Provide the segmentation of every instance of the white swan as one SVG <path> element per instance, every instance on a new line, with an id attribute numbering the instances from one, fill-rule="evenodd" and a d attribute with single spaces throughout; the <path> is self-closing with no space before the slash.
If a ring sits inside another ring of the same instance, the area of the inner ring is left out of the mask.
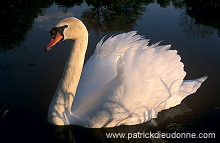
<path id="1" fill-rule="evenodd" d="M 134 31 L 117 35 L 109 38 L 103 43 L 103 39 L 98 43 L 94 53 L 83 67 L 84 59 L 88 42 L 88 33 L 86 28 L 82 22 L 75 18 L 71 17 L 60 21 L 50 32 L 53 38 L 44 50 L 49 50 L 57 43 L 62 40 L 69 39 L 75 40 L 61 80 L 50 105 L 48 113 L 48 121 L 53 124 L 58 125 L 66 125 L 73 124 L 91 128 L 112 127 L 122 125 L 132 125 L 142 123 L 157 117 L 159 111 L 178 105 L 186 96 L 195 92 L 200 87 L 202 82 L 206 80 L 207 76 L 194 80 L 183 80 L 186 74 L 183 68 L 183 63 L 179 61 L 181 59 L 176 50 L 169 50 L 171 45 L 159 46 L 159 42 L 148 47 L 148 41 Z"/>

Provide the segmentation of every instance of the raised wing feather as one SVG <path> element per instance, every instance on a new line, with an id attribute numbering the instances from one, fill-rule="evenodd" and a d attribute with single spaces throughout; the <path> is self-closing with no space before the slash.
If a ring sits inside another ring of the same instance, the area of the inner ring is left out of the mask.
<path id="1" fill-rule="evenodd" d="M 103 39 L 97 46 L 97 48 L 94 54 L 85 65 L 71 110 L 73 115 L 79 117 L 79 119 L 73 122 L 87 127 L 111 127 L 124 124 L 129 125 L 138 124 L 149 120 L 156 117 L 158 112 L 164 109 L 175 106 L 172 101 L 180 99 L 179 97 L 181 96 L 181 100 L 187 95 L 180 95 L 188 87 L 191 87 L 190 91 L 195 91 L 205 79 L 199 84 L 191 84 L 194 85 L 198 85 L 194 90 L 189 82 L 182 82 L 186 74 L 183 69 L 184 65 L 180 61 L 181 59 L 176 50 L 169 50 L 170 45 L 159 46 L 159 42 L 148 47 L 148 41 L 134 32 L 130 32 L 128 33 L 124 33 L 108 39 L 103 43 Z"/>
<path id="2" fill-rule="evenodd" d="M 109 37 L 104 43 L 103 39 L 98 43 L 96 49 L 94 53 L 87 62 L 84 67 L 82 73 L 79 84 L 77 90 L 76 96 L 74 100 L 78 99 L 78 95 L 80 95 L 79 97 L 85 98 L 85 96 L 90 95 L 90 94 L 95 92 L 105 85 L 114 78 L 116 77 L 117 73 L 117 61 L 120 56 L 124 55 L 125 51 L 131 46 L 131 44 L 143 38 L 139 35 L 136 35 L 137 31 L 130 31 L 132 32 L 124 33 L 120 34 L 113 37 Z"/>

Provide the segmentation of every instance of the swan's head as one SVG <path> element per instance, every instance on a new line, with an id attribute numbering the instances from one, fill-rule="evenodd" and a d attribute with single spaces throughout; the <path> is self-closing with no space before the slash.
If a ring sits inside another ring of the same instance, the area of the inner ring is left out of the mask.
<path id="1" fill-rule="evenodd" d="M 88 34 L 87 30 L 85 26 L 79 19 L 72 17 L 64 19 L 59 22 L 58 23 L 55 27 L 51 29 L 50 33 L 52 37 L 51 41 L 49 43 L 46 47 L 45 50 L 47 51 L 49 50 L 55 45 L 61 41 L 68 39 L 76 40 L 80 38 L 85 38 L 83 37 L 88 36 Z"/>

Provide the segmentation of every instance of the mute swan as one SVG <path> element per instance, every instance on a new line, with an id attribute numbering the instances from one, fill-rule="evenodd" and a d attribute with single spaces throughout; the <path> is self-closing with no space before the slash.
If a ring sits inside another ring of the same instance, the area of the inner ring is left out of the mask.
<path id="1" fill-rule="evenodd" d="M 104 37 L 98 44 L 94 53 L 83 67 L 88 41 L 88 32 L 84 24 L 78 19 L 71 17 L 60 21 L 55 27 L 51 29 L 50 33 L 53 37 L 44 50 L 49 50 L 57 43 L 62 40 L 70 39 L 75 40 L 65 67 L 64 72 L 54 96 L 51 102 L 48 113 L 48 121 L 53 124 L 58 125 L 66 125 L 73 124 L 91 128 L 112 127 L 122 125 L 131 125 L 143 123 L 157 117 L 158 112 L 170 108 L 179 104 L 186 96 L 196 92 L 196 91 L 206 79 L 208 77 L 205 76 L 195 80 L 183 80 L 186 74 L 183 69 L 184 65 L 180 61 L 181 59 L 176 50 L 169 50 L 170 45 L 159 46 L 159 43 L 148 46 L 148 41 L 134 31 L 113 36 L 103 42 Z"/>

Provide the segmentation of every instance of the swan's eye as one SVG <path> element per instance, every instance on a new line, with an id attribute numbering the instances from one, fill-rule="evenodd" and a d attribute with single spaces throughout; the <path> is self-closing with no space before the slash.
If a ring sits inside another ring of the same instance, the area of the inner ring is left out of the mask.
<path id="1" fill-rule="evenodd" d="M 55 27 L 58 32 L 63 36 L 64 36 L 64 32 L 63 34 L 65 28 L 69 27 L 67 26 L 69 25 L 65 25 L 60 27 Z"/>
<path id="2" fill-rule="evenodd" d="M 56 36 L 58 31 L 62 36 L 64 36 L 63 31 L 64 33 L 64 29 L 68 27 L 68 25 L 66 25 L 59 27 L 55 27 L 50 30 L 50 34 L 53 38 L 53 40 Z"/>
<path id="3" fill-rule="evenodd" d="M 54 29 L 53 27 L 50 31 L 50 34 L 53 38 L 54 39 L 57 33 L 57 30 L 55 26 Z"/>

